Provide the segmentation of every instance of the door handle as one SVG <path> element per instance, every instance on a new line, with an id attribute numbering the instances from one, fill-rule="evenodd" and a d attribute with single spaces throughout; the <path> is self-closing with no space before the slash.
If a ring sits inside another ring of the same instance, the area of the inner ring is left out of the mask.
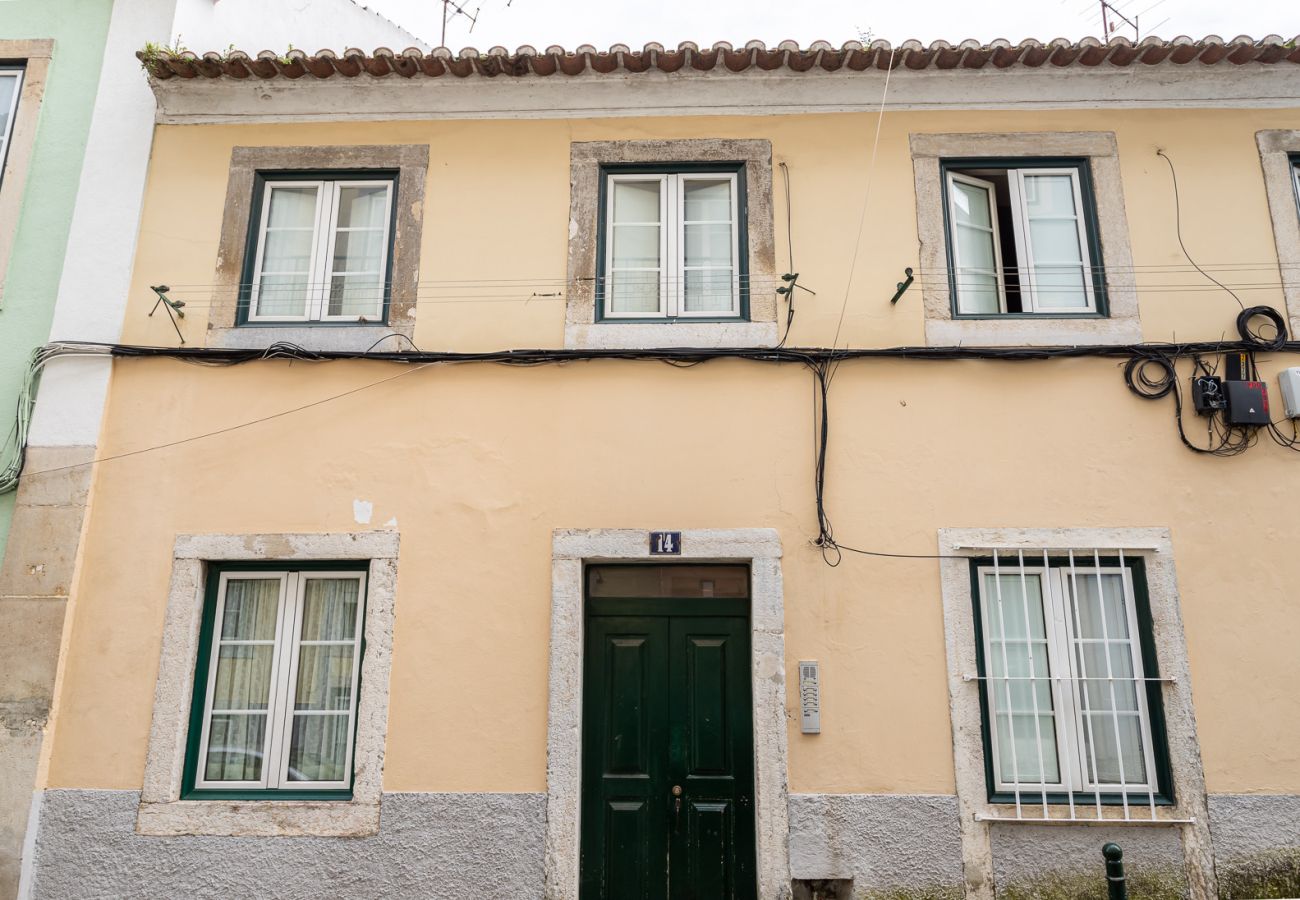
<path id="1" fill-rule="evenodd" d="M 674 801 L 674 814 L 675 818 L 674 827 L 676 828 L 679 823 L 683 790 L 680 785 L 674 785 L 671 791 Z"/>

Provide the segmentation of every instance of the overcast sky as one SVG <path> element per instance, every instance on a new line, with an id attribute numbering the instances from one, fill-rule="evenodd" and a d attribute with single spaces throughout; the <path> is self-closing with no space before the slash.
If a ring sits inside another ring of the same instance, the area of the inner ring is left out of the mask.
<path id="1" fill-rule="evenodd" d="M 910 37 L 922 40 L 1007 39 L 1101 36 L 1100 5 L 1096 0 L 910 0 L 883 2 L 824 0 L 813 2 L 762 0 L 456 0 L 469 12 L 480 11 L 472 33 L 467 19 L 455 15 L 448 24 L 447 44 L 452 48 L 532 45 L 540 49 L 555 43 L 570 48 L 587 42 L 603 49 L 616 42 L 638 47 L 651 41 L 674 45 L 687 39 L 703 45 L 723 40 L 737 45 L 756 38 L 770 45 L 788 38 L 805 44 L 821 38 L 837 45 L 865 33 L 897 43 Z M 1145 37 L 1152 29 L 1161 36 L 1217 34 L 1228 39 L 1243 34 L 1259 37 L 1272 33 L 1290 37 L 1300 34 L 1300 0 L 1112 0 L 1128 16 L 1137 15 Z M 439 44 L 442 0 L 358 0 L 371 8 L 382 12 L 433 45 Z M 1121 22 L 1114 33 L 1132 37 L 1133 30 Z"/>

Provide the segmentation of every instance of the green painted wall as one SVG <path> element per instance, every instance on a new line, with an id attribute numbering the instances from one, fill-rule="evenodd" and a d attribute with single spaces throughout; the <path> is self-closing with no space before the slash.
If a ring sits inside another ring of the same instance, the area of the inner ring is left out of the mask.
<path id="1" fill-rule="evenodd" d="M 9 436 L 21 381 L 31 351 L 46 341 L 51 324 L 111 14 L 112 0 L 0 0 L 0 40 L 53 39 L 54 49 L 40 110 L 33 156 L 24 183 L 0 183 L 0 191 L 22 191 L 22 202 L 17 231 L 5 280 L 0 318 L 0 441 Z M 15 494 L 0 495 L 0 559 L 3 555 L 10 525 Z"/>

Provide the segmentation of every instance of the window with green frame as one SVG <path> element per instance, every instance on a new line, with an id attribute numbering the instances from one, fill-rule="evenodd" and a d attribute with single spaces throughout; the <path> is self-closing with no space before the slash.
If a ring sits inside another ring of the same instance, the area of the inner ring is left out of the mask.
<path id="1" fill-rule="evenodd" d="M 216 564 L 209 567 L 189 728 L 182 799 L 243 798 L 347 799 L 351 796 L 358 690 L 363 647 L 367 563 L 347 562 Z"/>
<path id="2" fill-rule="evenodd" d="M 974 559 L 970 565 L 985 758 L 990 802 L 1141 804 L 1169 805 L 1173 799 L 1163 708 L 1144 565 L 1142 559 L 1071 554 L 1064 557 L 1051 556 Z"/>
<path id="3" fill-rule="evenodd" d="M 742 320 L 748 317 L 749 304 L 746 181 L 743 162 L 728 163 L 612 164 L 601 167 L 597 251 L 596 313 L 600 321 L 635 321 Z"/>
<path id="4" fill-rule="evenodd" d="M 393 246 L 395 233 L 397 173 L 387 170 L 258 172 L 255 178 L 239 303 L 239 324 L 347 323 L 386 323 L 391 292 Z"/>
<path id="5" fill-rule="evenodd" d="M 1038 316 L 1103 316 L 1107 313 L 1104 274 L 1089 162 L 1086 158 L 1033 159 L 950 159 L 942 162 L 950 285 L 955 317 Z"/>

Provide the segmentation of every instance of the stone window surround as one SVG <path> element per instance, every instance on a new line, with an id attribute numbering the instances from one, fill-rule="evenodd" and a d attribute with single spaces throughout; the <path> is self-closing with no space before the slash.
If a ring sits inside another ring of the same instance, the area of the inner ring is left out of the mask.
<path id="1" fill-rule="evenodd" d="M 1117 143 L 1112 132 L 1046 132 L 1042 133 L 995 133 L 911 134 L 910 141 L 914 172 L 921 271 L 935 274 L 922 282 L 926 340 L 929 346 L 1026 346 L 1128 344 L 1142 341 L 1137 292 L 1130 275 L 1133 266 Z M 934 277 L 948 272 L 947 237 L 944 219 L 941 161 L 950 158 L 1087 157 L 1090 165 L 1109 313 L 1105 317 L 1071 318 L 1036 315 L 1032 317 L 954 318 L 947 277 Z"/>
<path id="2" fill-rule="evenodd" d="M 4 166 L 0 182 L 0 308 L 3 308 L 3 293 L 10 259 L 17 233 L 28 170 L 33 156 L 41 103 L 54 47 L 53 40 L 0 40 L 0 59 L 23 63 L 24 72 L 6 158 L 0 161 Z"/>
<path id="3" fill-rule="evenodd" d="M 1293 336 L 1300 332 L 1300 204 L 1297 199 L 1291 154 L 1300 154 L 1300 130 L 1264 130 L 1256 134 L 1272 223 L 1290 329 Z"/>
<path id="4" fill-rule="evenodd" d="M 378 833 L 392 647 L 399 534 L 379 532 L 296 534 L 183 534 L 176 537 L 150 735 L 136 828 L 137 833 L 153 835 L 280 836 L 298 835 L 361 836 Z M 369 560 L 364 636 L 365 645 L 356 718 L 353 797 L 348 801 L 251 800 L 180 800 L 205 593 L 205 562 L 272 561 Z"/>
<path id="5" fill-rule="evenodd" d="M 754 716 L 758 896 L 764 900 L 783 900 L 789 896 L 787 717 L 785 683 L 784 612 L 780 537 L 774 529 L 683 530 L 680 557 L 649 556 L 648 529 L 557 529 L 553 534 L 552 589 L 547 748 L 547 815 L 544 857 L 545 895 L 549 900 L 577 900 L 579 879 L 583 633 L 585 562 L 745 562 L 751 565 L 752 673 Z"/>
<path id="6" fill-rule="evenodd" d="M 1141 822 L 1137 827 L 1174 827 L 1183 829 L 1184 869 L 1192 897 L 1201 900 L 1216 897 L 1205 782 L 1198 743 L 1188 661 L 1169 529 L 1158 527 L 1130 528 L 945 528 L 938 531 L 943 609 L 955 771 L 967 899 L 994 900 L 991 824 L 977 819 L 1002 810 L 1003 804 L 989 804 L 978 681 L 964 681 L 964 675 L 976 672 L 976 643 L 969 559 L 982 555 L 985 549 L 1028 550 L 1124 550 L 1126 556 L 1141 557 L 1145 562 L 1154 640 L 1161 676 L 1171 679 L 1163 687 L 1164 713 L 1175 805 L 1156 808 L 1156 823 Z M 1121 807 L 1101 807 L 1107 823 L 1123 816 Z M 1192 820 L 1189 825 L 1161 822 L 1169 819 Z M 1013 823 L 997 827 L 1027 827 Z M 1085 821 L 1076 827 L 1093 827 Z"/>
<path id="7" fill-rule="evenodd" d="M 565 349 L 696 347 L 768 347 L 777 344 L 777 295 L 761 286 L 773 284 L 776 274 L 773 222 L 771 141 L 763 139 L 683 139 L 669 140 L 573 142 L 571 146 L 570 199 L 565 335 Z M 748 272 L 751 285 L 760 286 L 749 293 L 749 320 L 697 322 L 687 320 L 659 323 L 597 321 L 595 305 L 595 278 L 600 268 L 596 253 L 599 223 L 600 169 L 602 164 L 661 163 L 668 169 L 675 163 L 744 162 L 747 196 L 737 199 L 746 204 L 748 228 Z"/>
<path id="8" fill-rule="evenodd" d="M 339 146 L 237 146 L 232 149 L 208 329 L 208 346 L 261 349 L 277 341 L 288 341 L 312 350 L 366 351 L 385 335 L 396 334 L 413 341 L 429 150 L 428 145 L 343 145 Z M 255 176 L 260 171 L 379 169 L 398 171 L 394 233 L 392 240 L 391 288 L 387 324 L 346 324 L 311 322 L 280 324 L 237 324 L 239 289 L 245 270 L 245 252 L 248 242 Z M 393 340 L 374 349 L 399 350 L 411 347 L 406 340 Z"/>

